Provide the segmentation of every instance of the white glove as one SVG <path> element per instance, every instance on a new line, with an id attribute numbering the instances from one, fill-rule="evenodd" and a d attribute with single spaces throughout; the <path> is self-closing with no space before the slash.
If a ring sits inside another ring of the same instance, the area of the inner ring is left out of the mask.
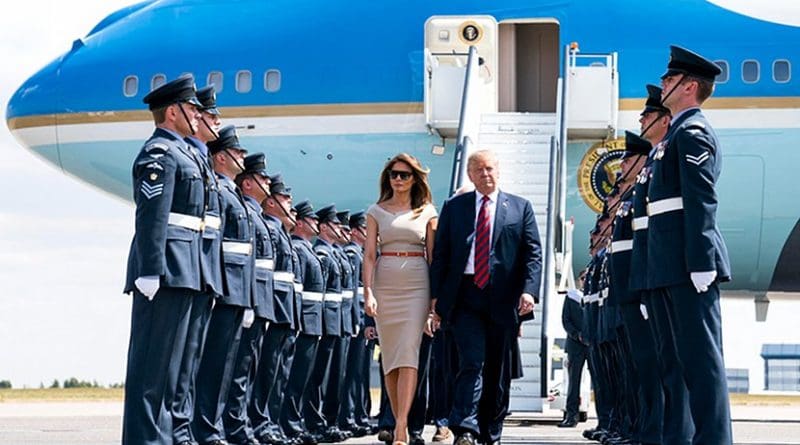
<path id="1" fill-rule="evenodd" d="M 698 293 L 702 293 L 708 291 L 708 286 L 712 284 L 716 278 L 717 274 L 716 270 L 712 271 L 706 272 L 691 272 L 690 275 L 692 282 Z"/>
<path id="2" fill-rule="evenodd" d="M 152 300 L 159 289 L 160 285 L 160 276 L 143 276 L 136 279 L 134 283 L 138 289 L 148 300 Z"/>
<path id="3" fill-rule="evenodd" d="M 243 318 L 241 326 L 244 328 L 250 328 L 252 325 L 254 321 L 255 315 L 253 310 L 251 309 L 245 309 Z"/>
<path id="4" fill-rule="evenodd" d="M 644 320 L 648 320 L 649 318 L 649 317 L 646 305 L 644 304 L 640 304 L 640 311 Z"/>

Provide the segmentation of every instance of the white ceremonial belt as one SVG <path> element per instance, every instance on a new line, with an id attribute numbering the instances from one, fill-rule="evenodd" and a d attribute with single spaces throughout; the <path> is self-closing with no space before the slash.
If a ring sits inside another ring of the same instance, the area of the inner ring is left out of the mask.
<path id="1" fill-rule="evenodd" d="M 324 294 L 320 292 L 303 291 L 302 298 L 304 300 L 306 300 L 318 302 L 322 302 L 324 298 Z"/>
<path id="2" fill-rule="evenodd" d="M 632 250 L 633 240 L 620 240 L 618 241 L 613 241 L 611 244 L 611 253 L 617 253 Z"/>
<path id="3" fill-rule="evenodd" d="M 296 283 L 293 283 L 295 292 L 303 292 L 303 284 L 294 282 Z"/>
<path id="4" fill-rule="evenodd" d="M 274 260 L 272 259 L 256 259 L 255 262 L 255 267 L 260 269 L 273 270 L 274 268 Z"/>
<path id="5" fill-rule="evenodd" d="M 199 232 L 203 229 L 204 226 L 202 218 L 196 216 L 188 215 L 177 213 L 169 212 L 168 223 L 170 225 L 182 227 Z"/>
<path id="6" fill-rule="evenodd" d="M 216 216 L 206 215 L 203 221 L 205 227 L 209 227 L 214 229 L 219 230 L 221 226 L 221 220 L 220 218 Z"/>
<path id="7" fill-rule="evenodd" d="M 357 295 L 364 295 L 364 288 L 363 286 L 359 286 L 357 289 Z"/>
<path id="8" fill-rule="evenodd" d="M 252 244 L 248 242 L 238 242 L 226 241 L 222 243 L 222 249 L 224 253 L 232 253 L 246 255 L 251 255 L 252 251 Z"/>
<path id="9" fill-rule="evenodd" d="M 682 210 L 683 208 L 683 204 L 682 197 L 676 197 L 650 202 L 647 206 L 647 212 L 649 216 L 653 216 L 673 211 Z"/>
<path id="10" fill-rule="evenodd" d="M 345 299 L 351 299 L 355 296 L 354 295 L 353 291 L 343 291 L 342 294 L 342 298 Z"/>
<path id="11" fill-rule="evenodd" d="M 340 293 L 326 293 L 324 296 L 324 301 L 339 302 L 343 301 L 342 300 L 342 294 Z"/>
<path id="12" fill-rule="evenodd" d="M 599 298 L 598 294 L 594 292 L 594 294 L 585 295 L 583 298 L 584 303 L 593 303 L 598 302 Z"/>
<path id="13" fill-rule="evenodd" d="M 278 281 L 292 283 L 294 282 L 294 275 L 292 272 L 280 271 L 276 271 L 273 276 L 274 281 Z"/>
<path id="14" fill-rule="evenodd" d="M 641 216 L 643 217 L 638 217 L 633 219 L 632 223 L 632 227 L 634 231 L 645 230 L 648 228 L 649 217 L 647 216 Z"/>

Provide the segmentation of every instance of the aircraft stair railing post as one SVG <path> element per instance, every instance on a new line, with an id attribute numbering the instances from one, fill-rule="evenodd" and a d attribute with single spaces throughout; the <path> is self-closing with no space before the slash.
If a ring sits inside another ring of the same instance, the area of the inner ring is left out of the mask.
<path id="1" fill-rule="evenodd" d="M 479 80 L 478 76 L 479 60 L 476 47 L 471 46 L 468 53 L 467 66 L 462 97 L 453 168 L 450 195 L 454 194 L 463 184 L 466 177 L 467 163 L 468 156 L 478 143 L 481 121 L 481 115 L 479 91 L 476 87 Z"/>
<path id="2" fill-rule="evenodd" d="M 560 182 L 558 176 L 559 140 L 554 134 L 551 138 L 550 151 L 550 172 L 548 196 L 546 234 L 543 249 L 543 264 L 541 288 L 540 293 L 542 308 L 540 361 L 541 379 L 541 397 L 548 397 L 549 371 L 549 338 L 547 334 L 549 298 L 554 294 L 555 264 L 554 258 L 555 244 L 555 226 L 557 216 L 556 201 L 557 186 Z"/>

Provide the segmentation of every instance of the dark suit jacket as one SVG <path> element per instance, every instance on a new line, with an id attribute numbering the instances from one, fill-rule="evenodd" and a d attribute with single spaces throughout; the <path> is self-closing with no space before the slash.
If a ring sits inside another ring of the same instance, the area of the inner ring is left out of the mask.
<path id="1" fill-rule="evenodd" d="M 500 191 L 498 195 L 490 254 L 490 279 L 489 286 L 492 300 L 490 317 L 494 322 L 508 325 L 519 322 L 518 304 L 521 293 L 530 293 L 538 303 L 541 278 L 541 245 L 532 205 L 523 198 Z M 459 298 L 458 291 L 469 256 L 475 233 L 475 192 L 469 192 L 452 198 L 445 202 L 439 218 L 432 263 L 430 268 L 432 297 L 437 298 L 436 311 L 445 321 L 451 316 Z"/>

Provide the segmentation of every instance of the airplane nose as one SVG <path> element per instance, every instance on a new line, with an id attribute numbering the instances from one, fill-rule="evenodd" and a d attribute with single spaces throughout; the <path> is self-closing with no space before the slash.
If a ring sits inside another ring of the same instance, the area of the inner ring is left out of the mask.
<path id="1" fill-rule="evenodd" d="M 42 158 L 60 168 L 57 135 L 57 113 L 59 97 L 59 65 L 62 58 L 58 58 L 37 72 L 24 82 L 11 97 L 7 106 L 6 113 L 7 126 L 20 144 Z"/>

